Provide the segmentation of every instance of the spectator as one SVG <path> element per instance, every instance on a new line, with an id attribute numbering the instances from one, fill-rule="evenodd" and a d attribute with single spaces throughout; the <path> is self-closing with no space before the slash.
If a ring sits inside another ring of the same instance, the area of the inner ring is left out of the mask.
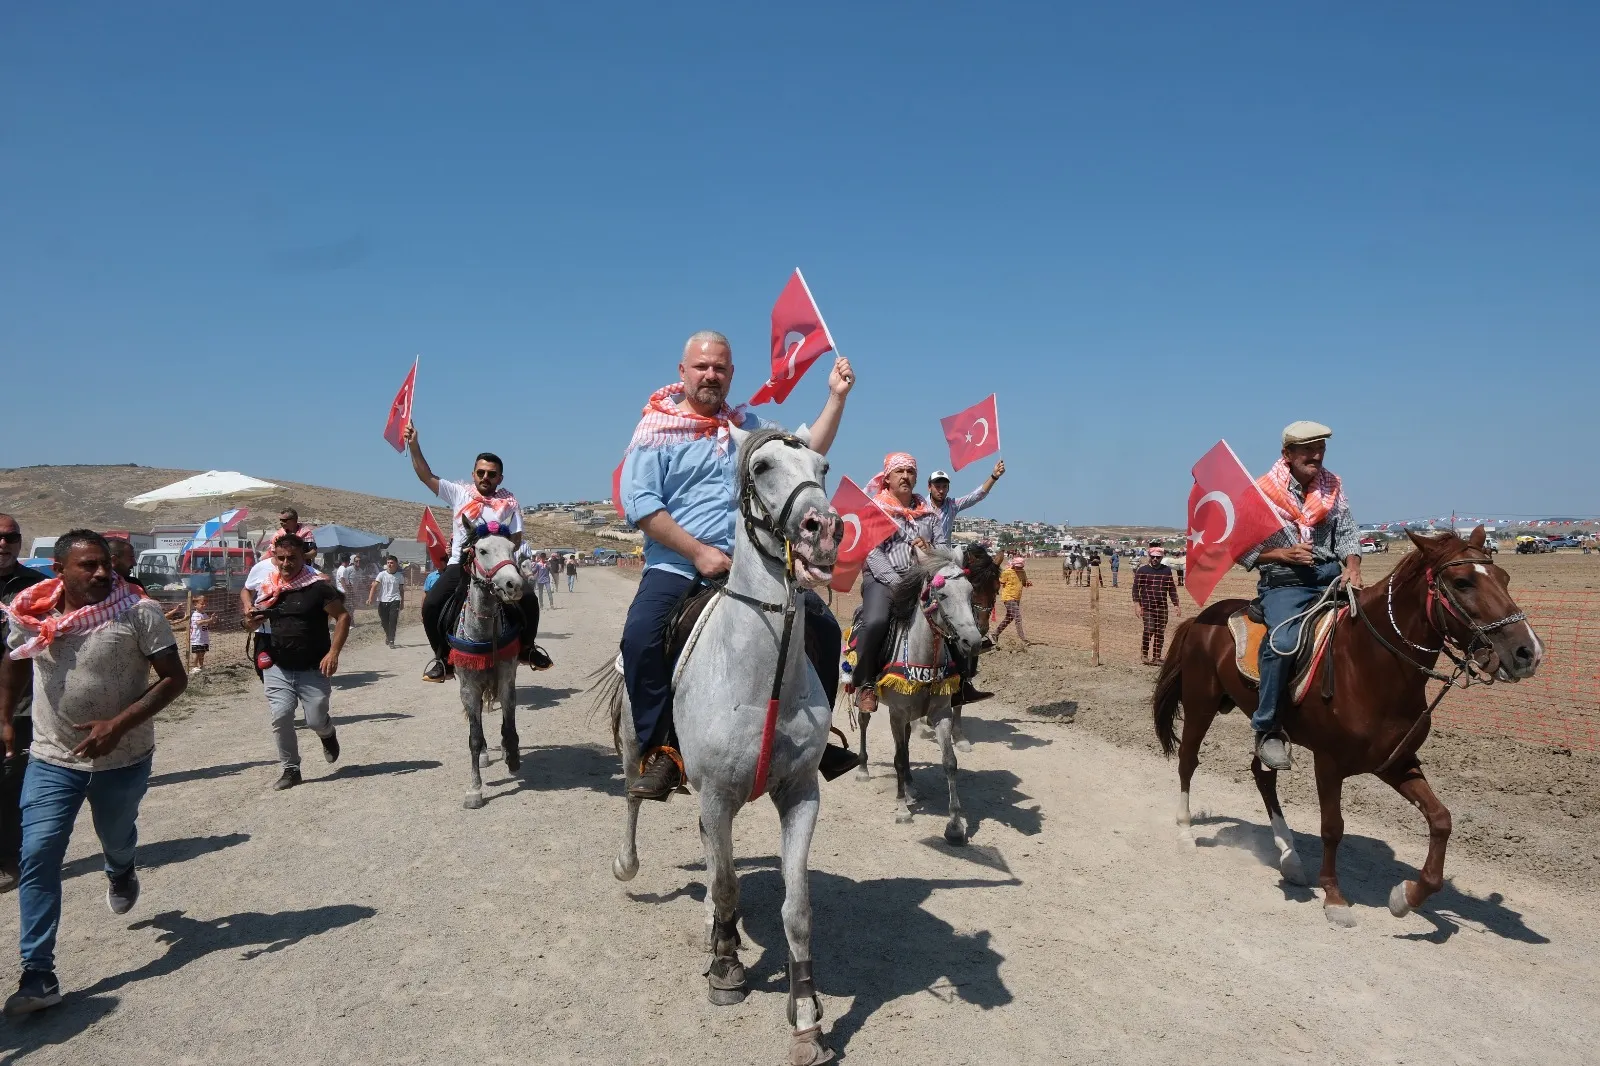
<path id="1" fill-rule="evenodd" d="M 209 626 L 213 619 L 205 610 L 205 596 L 198 596 L 193 599 L 189 616 L 189 642 L 193 665 L 192 673 L 199 673 L 203 668 L 205 657 L 209 649 Z"/>
<path id="2" fill-rule="evenodd" d="M 14 712 L 30 673 L 37 676 L 32 711 L 35 726 L 21 801 L 23 831 L 19 884 L 21 975 L 17 991 L 5 1003 L 5 1014 L 18 1017 L 61 1002 L 60 986 L 54 972 L 54 952 L 62 909 L 62 867 L 78 812 L 87 798 L 108 881 L 106 901 L 113 914 L 126 914 L 138 901 L 140 886 L 136 870 L 137 816 L 148 782 L 155 740 L 154 716 L 185 690 L 187 681 L 170 624 L 158 606 L 126 582 L 112 569 L 110 548 L 98 533 L 78 528 L 60 536 L 53 549 L 58 576 L 19 592 L 8 607 L 7 654 L 0 655 L 0 728 L 9 758 L 17 753 Z M 148 681 L 153 666 L 158 680 Z"/>
<path id="3" fill-rule="evenodd" d="M 994 633 L 994 643 L 998 645 L 1000 637 L 1006 627 L 1014 622 L 1024 650 L 1032 643 L 1026 638 L 1022 618 L 1021 603 L 1024 587 L 1031 587 L 1031 581 L 1027 578 L 1024 559 L 1020 556 L 1013 556 L 1001 574 L 1000 600 L 1006 613 Z"/>
<path id="4" fill-rule="evenodd" d="M 542 603 L 547 602 L 551 609 L 555 608 L 553 592 L 553 580 L 551 572 L 552 560 L 542 552 L 535 555 L 533 567 L 533 576 L 535 584 L 536 599 Z"/>
<path id="5" fill-rule="evenodd" d="M 932 522 L 932 545 L 947 548 L 952 545 L 953 524 L 958 514 L 983 501 L 1005 472 L 1005 460 L 999 460 L 990 476 L 973 492 L 955 499 L 949 497 L 950 475 L 942 470 L 935 470 L 930 476 L 928 482 L 928 500 L 934 511 Z"/>
<path id="6" fill-rule="evenodd" d="M 381 625 L 384 633 L 386 647 L 395 648 L 397 628 L 404 601 L 404 576 L 400 571 L 397 556 L 390 555 L 385 558 L 383 569 L 376 574 L 368 591 L 368 602 L 376 601 Z"/>
<path id="7" fill-rule="evenodd" d="M 422 589 L 425 595 L 430 592 L 440 579 L 441 572 L 438 568 L 430 571 L 423 581 Z"/>
<path id="8" fill-rule="evenodd" d="M 570 554 L 566 557 L 565 564 L 565 570 L 567 581 L 567 585 L 569 593 L 575 592 L 575 582 L 578 570 L 577 556 L 574 554 Z"/>
<path id="9" fill-rule="evenodd" d="M 279 515 L 279 526 L 263 537 L 258 548 L 259 555 L 263 558 L 270 558 L 274 544 L 278 538 L 286 534 L 293 534 L 306 543 L 313 546 L 310 551 L 315 553 L 313 530 L 309 526 L 301 524 L 296 510 L 291 507 L 282 510 Z"/>
<path id="10" fill-rule="evenodd" d="M 1149 563 L 1136 569 L 1132 589 L 1135 613 L 1144 622 L 1141 643 L 1141 662 L 1151 665 L 1159 665 L 1162 661 L 1165 629 L 1168 623 L 1168 605 L 1181 608 L 1173 573 L 1163 562 L 1164 550 L 1158 543 L 1152 543 L 1148 551 Z"/>
<path id="11" fill-rule="evenodd" d="M 1118 587 L 1118 583 L 1120 562 L 1120 550 L 1114 547 L 1109 550 L 1109 563 L 1112 579 L 1111 584 L 1113 588 Z"/>
<path id="12" fill-rule="evenodd" d="M 20 800 L 33 732 L 31 715 L 32 693 L 32 671 L 23 671 L 24 678 L 21 690 L 13 706 L 14 745 L 7 748 L 0 788 L 0 894 L 16 888 L 21 841 Z M 9 605 L 19 592 L 49 579 L 44 573 L 19 564 L 22 532 L 18 523 L 10 515 L 0 514 L 0 604 Z M 0 613 L 0 649 L 7 634 L 7 617 Z"/>

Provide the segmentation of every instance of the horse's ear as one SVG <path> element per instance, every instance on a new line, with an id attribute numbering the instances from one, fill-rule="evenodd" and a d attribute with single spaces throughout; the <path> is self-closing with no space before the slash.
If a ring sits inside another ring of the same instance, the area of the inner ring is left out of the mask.
<path id="1" fill-rule="evenodd" d="M 1435 538 L 1412 530 L 1406 529 L 1406 535 L 1418 550 L 1430 553 L 1436 546 Z"/>
<path id="2" fill-rule="evenodd" d="M 1476 549 L 1482 549 L 1485 541 L 1485 530 L 1484 526 L 1480 524 L 1474 528 L 1468 539 L 1469 545 Z"/>
<path id="3" fill-rule="evenodd" d="M 802 423 L 797 430 L 795 430 L 793 436 L 804 444 L 808 449 L 811 447 L 812 433 L 810 426 L 806 423 Z"/>
<path id="4" fill-rule="evenodd" d="M 730 423 L 729 427 L 730 435 L 737 449 L 741 451 L 752 434 L 735 425 Z"/>

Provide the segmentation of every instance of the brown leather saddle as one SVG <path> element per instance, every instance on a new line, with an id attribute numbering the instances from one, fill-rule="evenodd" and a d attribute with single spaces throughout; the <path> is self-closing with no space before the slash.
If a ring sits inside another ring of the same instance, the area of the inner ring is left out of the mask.
<path id="1" fill-rule="evenodd" d="M 1292 704 L 1299 704 L 1308 692 L 1325 658 L 1336 623 L 1345 610 L 1329 602 L 1303 623 L 1310 636 L 1302 642 L 1294 663 L 1290 692 Z M 1260 653 L 1267 631 L 1258 601 L 1251 601 L 1247 606 L 1229 615 L 1228 625 L 1234 640 L 1237 670 L 1250 687 L 1258 687 L 1260 680 Z"/>

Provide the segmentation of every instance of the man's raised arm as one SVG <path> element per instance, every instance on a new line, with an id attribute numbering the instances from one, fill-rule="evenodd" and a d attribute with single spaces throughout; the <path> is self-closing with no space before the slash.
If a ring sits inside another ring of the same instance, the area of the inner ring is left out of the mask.
<path id="1" fill-rule="evenodd" d="M 414 471 L 422 483 L 432 492 L 437 494 L 440 480 L 432 471 L 421 451 L 414 423 L 408 421 L 405 427 L 403 438 L 408 447 Z"/>
<path id="2" fill-rule="evenodd" d="M 847 396 L 855 382 L 855 376 L 848 360 L 837 356 L 829 378 L 829 396 L 821 412 L 811 427 L 810 434 L 810 449 L 820 454 L 827 454 L 835 438 Z"/>

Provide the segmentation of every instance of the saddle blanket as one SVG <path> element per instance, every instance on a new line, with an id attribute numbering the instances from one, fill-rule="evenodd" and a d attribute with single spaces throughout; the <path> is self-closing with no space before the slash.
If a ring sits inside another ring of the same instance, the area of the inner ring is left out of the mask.
<path id="1" fill-rule="evenodd" d="M 1303 646 L 1295 661 L 1290 690 L 1292 703 L 1298 704 L 1304 699 L 1323 662 L 1334 627 L 1349 608 L 1336 610 L 1325 610 L 1306 622 L 1313 630 L 1312 639 Z M 1247 607 L 1229 615 L 1228 624 L 1235 643 L 1236 666 L 1241 676 L 1253 687 L 1258 687 L 1260 680 L 1259 660 L 1261 647 L 1267 635 L 1267 627 L 1249 616 Z"/>
<path id="2" fill-rule="evenodd" d="M 938 662 L 933 664 L 908 662 L 909 627 L 897 625 L 890 630 L 889 645 L 894 649 L 879 678 L 878 687 L 910 695 L 928 692 L 933 695 L 952 695 L 960 690 L 961 676 L 956 671 L 945 640 L 938 641 Z M 852 693 L 856 687 L 852 676 L 858 657 L 855 642 L 855 626 L 844 629 L 841 674 L 845 690 Z"/>

